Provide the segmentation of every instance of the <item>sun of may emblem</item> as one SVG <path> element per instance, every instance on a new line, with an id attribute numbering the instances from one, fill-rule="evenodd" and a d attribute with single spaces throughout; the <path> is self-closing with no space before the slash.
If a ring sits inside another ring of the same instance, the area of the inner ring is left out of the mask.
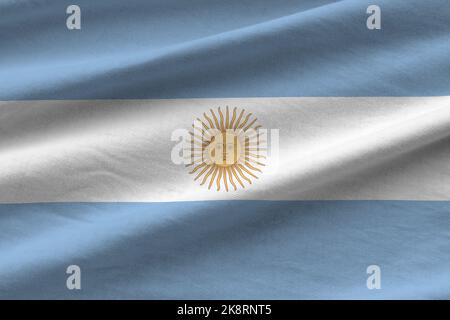
<path id="1" fill-rule="evenodd" d="M 223 111 L 220 107 L 215 111 L 210 108 L 209 113 L 203 113 L 203 118 L 197 118 L 192 126 L 194 130 L 190 132 L 189 146 L 184 150 L 188 152 L 189 164 L 185 165 L 192 168 L 191 174 L 195 175 L 194 180 L 199 180 L 201 185 L 207 184 L 209 190 L 215 185 L 217 191 L 223 190 L 228 191 L 232 188 L 237 191 L 238 184 L 244 189 L 246 183 L 252 184 L 252 179 L 258 179 L 257 174 L 262 172 L 261 168 L 266 165 L 264 163 L 266 147 L 263 133 L 258 130 L 262 127 L 257 124 L 257 119 L 243 109 L 239 110 L 235 107 L 231 112 L 228 107 Z"/>

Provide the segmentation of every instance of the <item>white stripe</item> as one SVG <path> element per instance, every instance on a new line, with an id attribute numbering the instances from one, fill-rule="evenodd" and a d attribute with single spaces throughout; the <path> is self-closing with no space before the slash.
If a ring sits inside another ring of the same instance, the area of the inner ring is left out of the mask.
<path id="1" fill-rule="evenodd" d="M 0 101 L 0 199 L 2 203 L 88 201 L 177 201 L 231 199 L 266 199 L 277 200 L 326 199 L 411 200 L 450 200 L 450 149 L 449 145 L 450 125 L 450 97 L 372 97 L 368 98 L 262 98 L 216 99 L 138 100 L 47 101 Z M 173 164 L 170 157 L 175 142 L 171 141 L 171 133 L 178 128 L 189 128 L 193 120 L 209 109 L 227 105 L 246 109 L 256 115 L 263 128 L 280 129 L 279 166 L 277 172 L 264 172 L 251 187 L 233 192 L 216 192 L 198 184 L 185 166 Z"/>

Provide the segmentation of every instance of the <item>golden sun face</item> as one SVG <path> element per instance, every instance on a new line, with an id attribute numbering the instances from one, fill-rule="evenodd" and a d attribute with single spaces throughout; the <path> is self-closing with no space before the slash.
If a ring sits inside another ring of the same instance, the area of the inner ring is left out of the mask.
<path id="1" fill-rule="evenodd" d="M 264 141 L 260 140 L 261 135 L 257 131 L 261 126 L 256 124 L 257 119 L 252 117 L 251 113 L 246 114 L 244 109 L 238 112 L 236 107 L 231 113 L 227 105 L 224 115 L 220 107 L 216 111 L 218 115 L 210 108 L 210 115 L 203 113 L 203 119 L 197 118 L 192 126 L 193 130 L 190 134 L 189 148 L 185 149 L 189 152 L 190 163 L 186 166 L 194 167 L 190 173 L 196 175 L 194 180 L 201 180 L 200 186 L 208 183 L 208 190 L 215 184 L 218 192 L 221 190 L 222 184 L 227 193 L 231 187 L 237 191 L 237 184 L 245 188 L 244 182 L 252 184 L 251 178 L 258 179 L 256 174 L 262 172 L 260 167 L 265 166 L 261 161 L 266 157 L 260 153 L 266 149 L 261 146 Z"/>

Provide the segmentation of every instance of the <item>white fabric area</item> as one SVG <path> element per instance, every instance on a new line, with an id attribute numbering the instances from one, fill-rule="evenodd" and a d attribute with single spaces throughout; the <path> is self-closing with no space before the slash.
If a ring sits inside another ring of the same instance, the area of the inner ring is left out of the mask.
<path id="1" fill-rule="evenodd" d="M 370 200 L 450 200 L 450 97 L 375 97 L 347 98 L 244 98 L 222 99 L 128 100 L 94 100 L 6 101 L 0 102 L 0 203 L 48 202 L 89 202 L 93 201 L 120 202 L 143 202 L 235 199 L 300 200 L 333 200 L 337 199 Z M 258 180 L 244 189 L 229 192 L 212 190 L 200 185 L 183 165 L 173 164 L 170 153 L 177 142 L 170 139 L 175 129 L 189 129 L 193 121 L 211 108 L 216 109 L 220 106 L 238 107 L 254 114 L 264 129 L 279 129 L 279 149 L 278 166 L 267 167 Z"/>

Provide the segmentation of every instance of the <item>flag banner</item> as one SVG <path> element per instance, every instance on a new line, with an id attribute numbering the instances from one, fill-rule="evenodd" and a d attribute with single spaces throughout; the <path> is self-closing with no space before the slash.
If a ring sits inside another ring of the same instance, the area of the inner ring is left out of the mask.
<path id="1" fill-rule="evenodd" d="M 0 299 L 449 299 L 450 291 L 450 3 L 445 0 L 422 1 L 310 0 L 297 1 L 253 0 L 149 0 L 75 0 L 0 0 Z"/>

